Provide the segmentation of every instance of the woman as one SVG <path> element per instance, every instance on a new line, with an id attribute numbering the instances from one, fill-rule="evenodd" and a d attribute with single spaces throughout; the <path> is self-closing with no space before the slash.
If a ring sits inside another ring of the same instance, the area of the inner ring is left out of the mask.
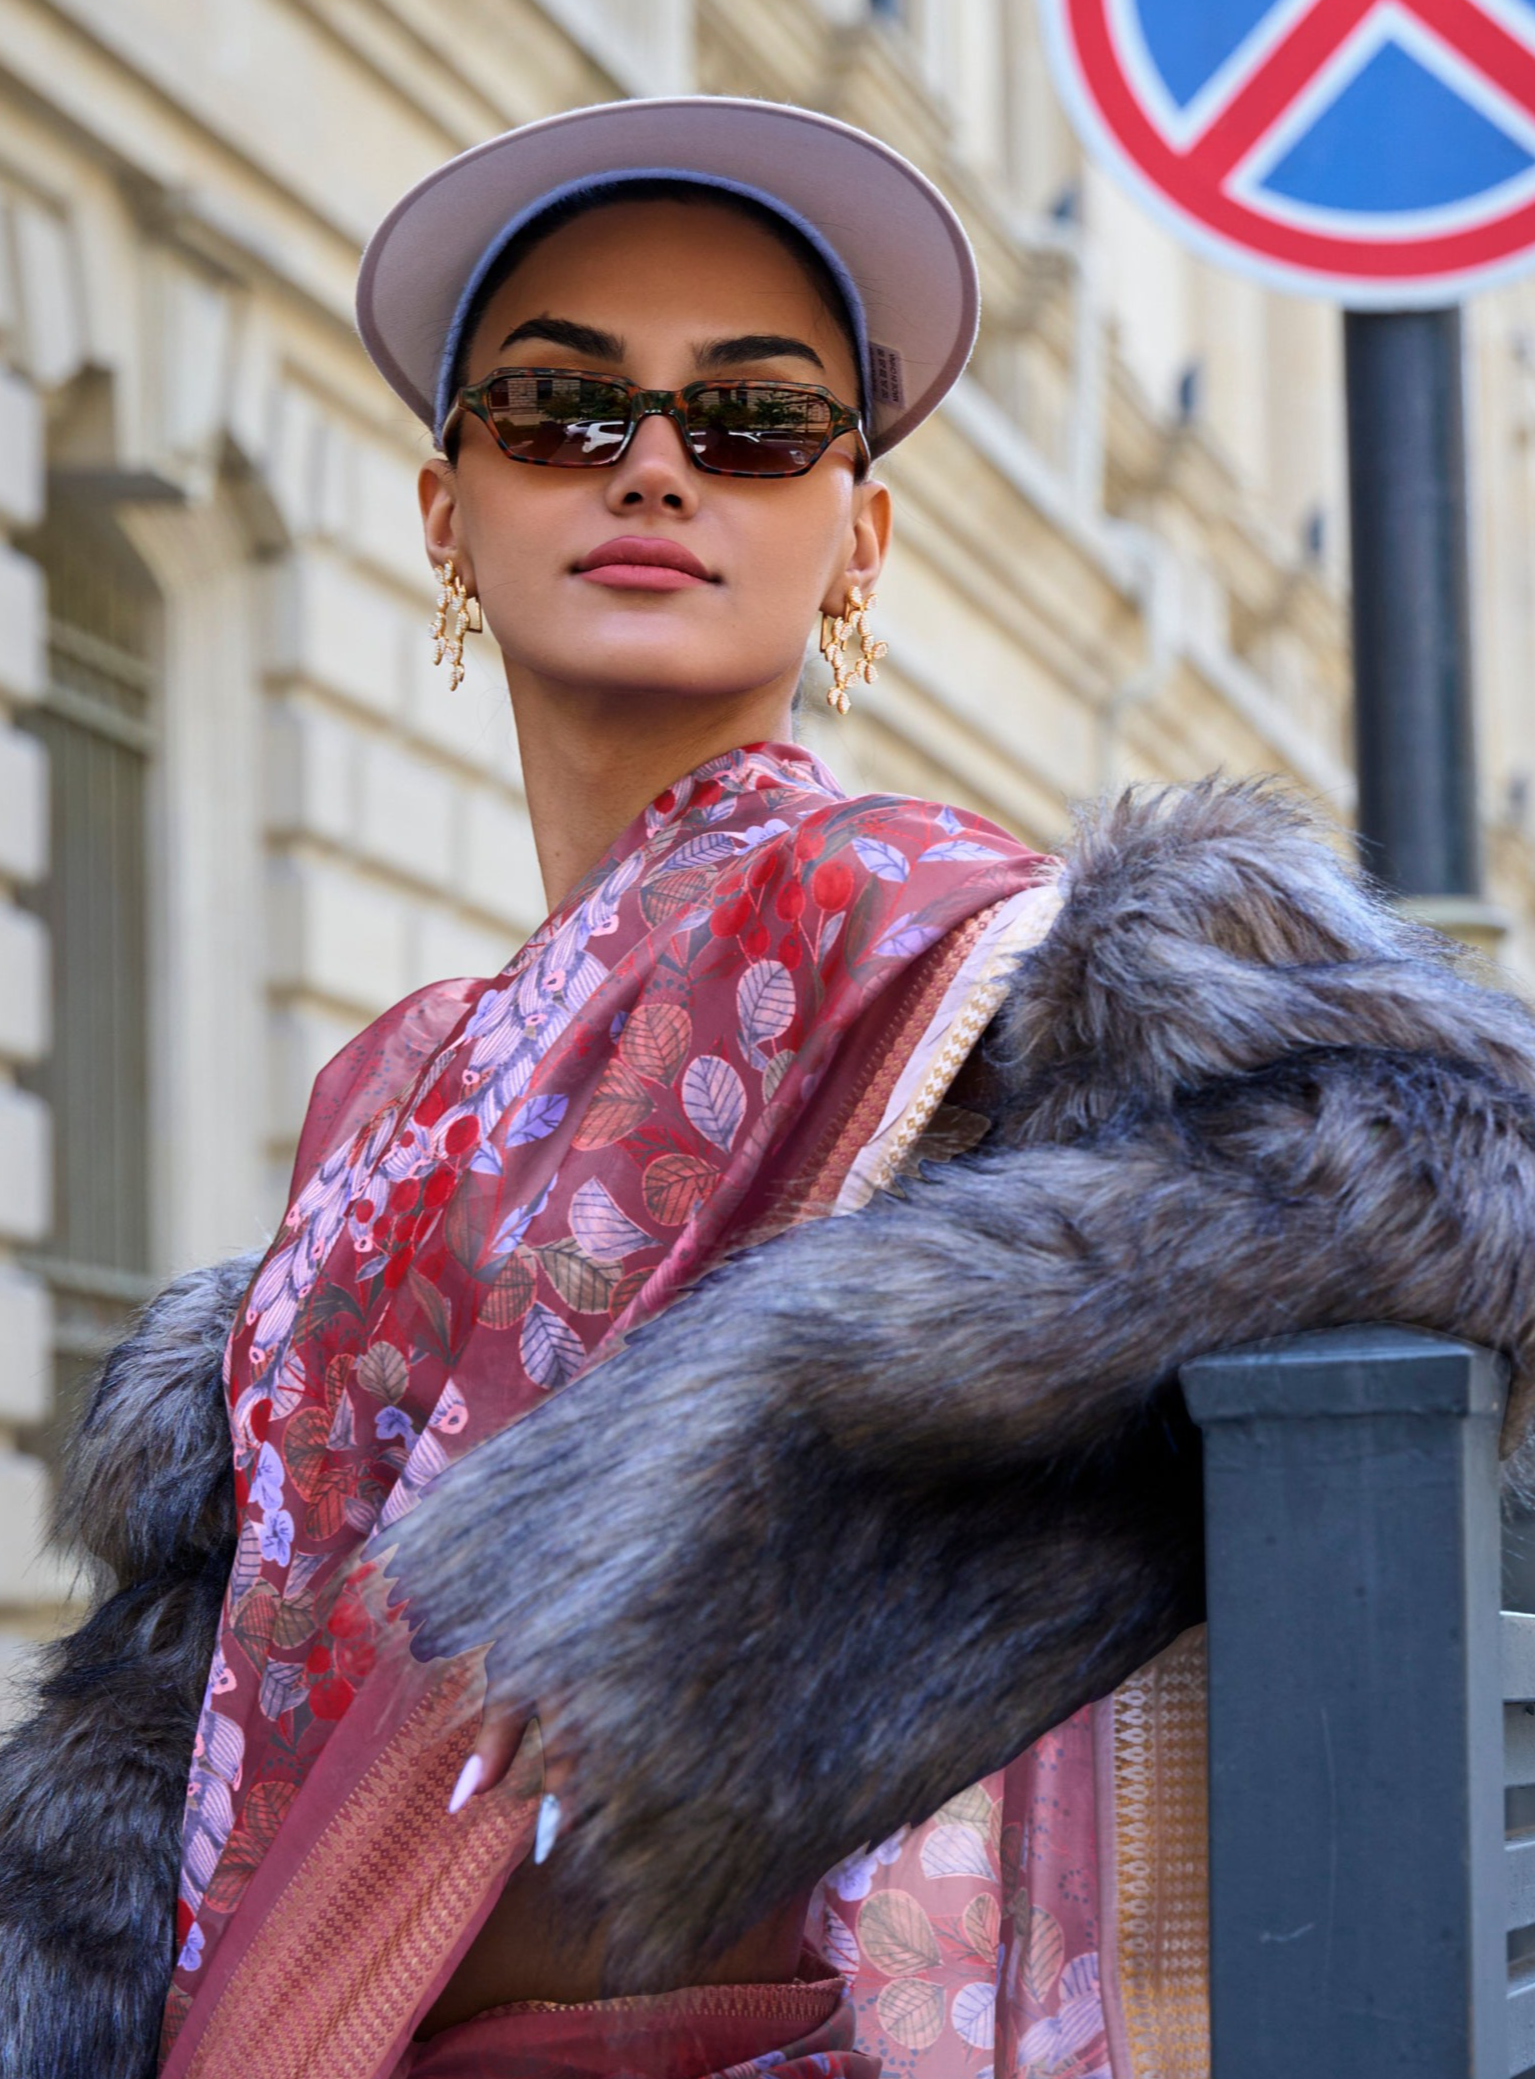
<path id="1" fill-rule="evenodd" d="M 439 988 L 412 1002 L 405 1042 L 375 1027 L 320 1084 L 300 1155 L 292 1239 L 267 1262 L 232 1352 L 237 1478 L 251 1500 L 250 1579 L 238 1563 L 195 1778 L 174 2020 L 199 1994 L 240 1890 L 229 1861 L 264 1790 L 274 1807 L 365 1697 L 353 1645 L 249 1653 L 240 1615 L 263 1582 L 287 1597 L 298 1566 L 311 1598 L 376 1520 L 387 1522 L 432 1471 L 518 1417 L 678 1291 L 726 1242 L 843 1183 L 843 1114 L 884 1097 L 880 1057 L 957 982 L 973 984 L 1048 914 L 1037 858 L 975 819 L 899 801 L 844 805 L 833 780 L 792 743 L 791 709 L 816 617 L 851 618 L 878 583 L 891 507 L 868 462 L 933 405 L 969 349 L 976 299 L 963 237 L 940 198 L 871 141 L 803 116 L 707 104 L 590 112 L 498 141 L 405 200 L 364 260 L 360 306 L 365 339 L 396 382 L 425 300 L 452 314 L 434 353 L 432 392 L 442 455 L 421 472 L 424 535 L 456 625 L 460 587 L 502 649 L 551 919 L 500 982 Z M 596 1998 L 601 1955 L 549 1931 L 530 1866 L 432 2002 L 428 2032 L 508 2001 Z M 287 1363 L 316 1379 L 344 1353 L 362 1366 L 343 1431 L 375 1430 L 360 1490 L 295 1505 L 291 1423 L 307 1422 L 324 1449 L 312 1401 L 266 1384 Z M 795 1981 L 806 1901 L 798 1898 L 707 1970 L 720 1983 Z M 286 1324 L 312 1297 L 319 1256 L 345 1250 L 348 1296 L 367 1316 L 315 1341 Z M 818 195 L 859 196 L 889 249 L 833 248 L 807 213 Z M 452 217 L 451 300 L 421 278 L 418 253 Z M 798 157 L 797 184 L 743 194 L 742 168 Z M 368 1398 L 384 1350 L 409 1359 L 415 1376 Z M 897 243 L 904 259 L 900 312 L 874 296 Z M 475 1754 L 487 1779 L 506 1767 L 505 1732 L 490 1727 Z M 701 163 L 715 189 L 631 172 Z M 242 1749 L 237 1797 L 215 1757 L 237 1732 Z M 783 2048 L 768 2008 L 751 2053 Z M 380 1105 L 408 1086 L 408 1110 L 380 1124 Z"/>
<path id="2" fill-rule="evenodd" d="M 421 2079 L 540 2072 L 704 2074 L 772 2064 L 793 2073 L 1019 2071 L 1134 2074 L 1127 2000 L 1100 1987 L 1102 1726 L 1084 1709 L 1198 1618 L 1198 1478 L 1184 1423 L 1160 1389 L 1181 1350 L 1362 1305 L 1512 1341 L 1529 1302 L 1522 1280 L 1422 1292 L 1397 1260 L 1363 1278 L 1327 1181 L 1289 1186 L 1286 1218 L 1315 1217 L 1351 1275 L 1282 1289 L 1271 1266 L 1274 1211 L 1225 1112 L 1156 1136 L 1174 1084 L 1125 1107 L 1157 1049 L 1083 956 L 1082 935 L 1164 948 L 1229 944 L 1221 1003 L 1263 962 L 1398 961 L 1415 977 L 1393 1044 L 1437 1047 L 1453 1014 L 1465 1059 L 1516 1084 L 1535 1052 L 1513 1008 L 1480 1009 L 1270 805 L 1206 794 L 1170 818 L 1133 810 L 1078 861 L 1067 914 L 1044 861 L 974 815 L 896 797 L 853 800 L 790 738 L 806 638 L 821 615 L 836 694 L 874 662 L 864 623 L 890 535 L 890 497 L 868 466 L 932 410 L 965 362 L 977 309 L 969 248 L 942 198 L 874 140 L 795 109 L 691 100 L 589 109 L 491 141 L 412 190 L 369 246 L 358 307 L 369 352 L 441 442 L 420 478 L 425 544 L 442 583 L 436 635 L 454 673 L 473 602 L 503 654 L 550 917 L 499 977 L 431 985 L 379 1020 L 318 1078 L 281 1234 L 259 1268 L 169 1300 L 106 1374 L 75 1479 L 119 1595 L 66 1652 L 29 1751 L 7 1756 L 10 1829 L 0 1854 L 19 2071 L 142 2072 L 145 1987 L 164 1989 L 145 1885 L 157 1877 L 146 1731 L 192 1660 L 205 1680 L 181 1845 L 176 1963 L 160 2054 L 167 2079 L 260 2070 Z M 1125 1111 L 1113 1172 L 1162 1223 L 1102 1283 L 1093 1170 L 965 1168 L 819 1234 L 810 1216 L 858 1209 L 917 1151 L 1078 1140 Z M 1201 1133 L 1237 1278 L 1200 1312 L 1122 1281 L 1189 1234 L 1189 1151 Z M 1049 1252 L 1063 1249 L 1117 1323 L 1145 1312 L 1141 1339 L 1093 1362 L 1120 1400 L 1052 1406 L 1084 1301 Z M 103 1904 L 35 1754 L 44 1740 L 113 1807 L 119 1849 Z M 1270 1055 L 1308 1047 L 1336 1013 L 1337 982 L 1265 1007 Z M 1260 1063 L 1201 1004 L 1180 1044 L 1192 1084 Z M 225 1323 L 240 1291 L 216 1404 L 185 1344 Z M 983 1308 L 1017 1273 L 1045 1312 L 991 1335 Z M 1013 1060 L 966 1062 L 1012 979 Z M 1215 859 L 1197 923 L 1148 894 Z M 1198 1958 L 1166 2044 L 1198 2060 Z M 1041 1399 L 998 1381 L 1033 1335 Z M 891 1325 L 928 1275 L 923 1348 Z M 858 1605 L 866 1631 L 828 1634 L 828 1611 Z M 986 1374 L 964 1435 L 942 1427 Z M 666 1311 L 725 1251 L 739 1262 Z M 897 1678 L 902 1651 L 926 1641 L 921 1677 Z M 46 2068 L 30 2019 L 52 1999 Z M 208 1585 L 222 1598 L 209 1670 Z"/>

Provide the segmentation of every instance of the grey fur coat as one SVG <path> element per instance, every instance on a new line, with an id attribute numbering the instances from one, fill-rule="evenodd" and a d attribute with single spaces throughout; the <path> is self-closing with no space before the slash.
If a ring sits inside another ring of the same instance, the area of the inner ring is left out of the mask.
<path id="1" fill-rule="evenodd" d="M 1513 1380 L 1506 1442 L 1518 1454 L 1535 1373 L 1535 1023 L 1523 1005 L 1468 978 L 1453 950 L 1375 902 L 1291 805 L 1260 788 L 1207 785 L 1125 798 L 1078 829 L 1057 924 L 1022 967 L 978 1063 L 991 1130 L 978 1152 L 917 1174 L 860 1214 L 796 1229 L 725 1264 L 611 1359 L 458 1464 L 389 1536 L 420 1651 L 451 1652 L 490 1639 L 494 1694 L 540 1715 L 546 1746 L 574 1763 L 565 1831 L 551 1866 L 573 1928 L 603 1922 L 614 1986 L 671 1985 L 847 1852 L 916 1821 L 1152 1656 L 1202 1613 L 1199 1448 L 1175 1387 L 1178 1364 L 1198 1352 L 1274 1333 L 1375 1318 L 1463 1335 L 1507 1352 Z M 191 1737 L 233 1542 L 232 1487 L 217 1353 L 253 1266 L 246 1260 L 179 1281 L 107 1362 L 69 1465 L 59 1522 L 96 1573 L 96 1612 L 46 1660 L 30 1720 L 0 1748 L 0 2068 L 12 2079 L 147 2079 L 168 1975 L 181 1808 Z"/>

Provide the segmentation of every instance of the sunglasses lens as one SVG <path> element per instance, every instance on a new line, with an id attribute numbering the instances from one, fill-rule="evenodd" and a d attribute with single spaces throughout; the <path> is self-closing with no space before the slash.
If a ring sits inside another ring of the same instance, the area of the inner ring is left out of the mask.
<path id="1" fill-rule="evenodd" d="M 833 416 L 825 398 L 796 386 L 750 383 L 701 387 L 690 392 L 686 414 L 689 446 L 701 464 L 709 469 L 744 475 L 790 475 L 808 469 L 829 444 Z"/>
<path id="2" fill-rule="evenodd" d="M 490 422 L 501 447 L 514 458 L 559 467 L 587 467 L 615 461 L 630 426 L 630 398 L 622 387 L 581 375 L 556 372 L 526 371 L 494 379 L 486 388 L 485 400 Z"/>

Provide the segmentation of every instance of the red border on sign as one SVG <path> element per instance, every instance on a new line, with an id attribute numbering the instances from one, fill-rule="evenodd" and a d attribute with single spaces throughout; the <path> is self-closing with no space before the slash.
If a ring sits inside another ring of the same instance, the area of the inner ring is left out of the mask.
<path id="1" fill-rule="evenodd" d="M 1221 184 L 1232 169 L 1231 131 L 1252 132 L 1252 142 L 1278 116 L 1354 26 L 1369 14 L 1376 0 L 1328 0 L 1299 19 L 1263 66 L 1262 93 L 1236 99 L 1186 151 L 1180 151 L 1151 123 L 1124 74 L 1108 19 L 1107 0 L 1064 0 L 1063 19 L 1078 74 L 1100 123 L 1139 175 L 1192 222 L 1253 255 L 1304 272 L 1363 280 L 1429 281 L 1496 266 L 1535 246 L 1535 200 L 1487 223 L 1418 238 L 1357 240 L 1279 223 L 1225 193 Z M 1409 0 L 1414 13 L 1507 89 L 1517 79 L 1523 101 L 1535 96 L 1535 55 L 1467 0 Z"/>

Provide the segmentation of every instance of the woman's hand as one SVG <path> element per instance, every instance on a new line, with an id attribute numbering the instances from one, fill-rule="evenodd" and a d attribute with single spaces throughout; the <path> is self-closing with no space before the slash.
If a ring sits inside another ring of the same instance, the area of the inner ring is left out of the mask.
<path id="1" fill-rule="evenodd" d="M 510 1706 L 486 1705 L 476 1743 L 461 1770 L 449 1800 L 449 1814 L 459 1813 L 474 1797 L 492 1790 L 503 1780 L 526 1735 L 528 1720 L 519 1717 Z M 558 1835 L 562 1815 L 559 1790 L 569 1779 L 570 1765 L 551 1761 L 545 1756 L 545 1791 L 542 1799 L 532 1856 L 535 1865 L 544 1863 Z"/>

